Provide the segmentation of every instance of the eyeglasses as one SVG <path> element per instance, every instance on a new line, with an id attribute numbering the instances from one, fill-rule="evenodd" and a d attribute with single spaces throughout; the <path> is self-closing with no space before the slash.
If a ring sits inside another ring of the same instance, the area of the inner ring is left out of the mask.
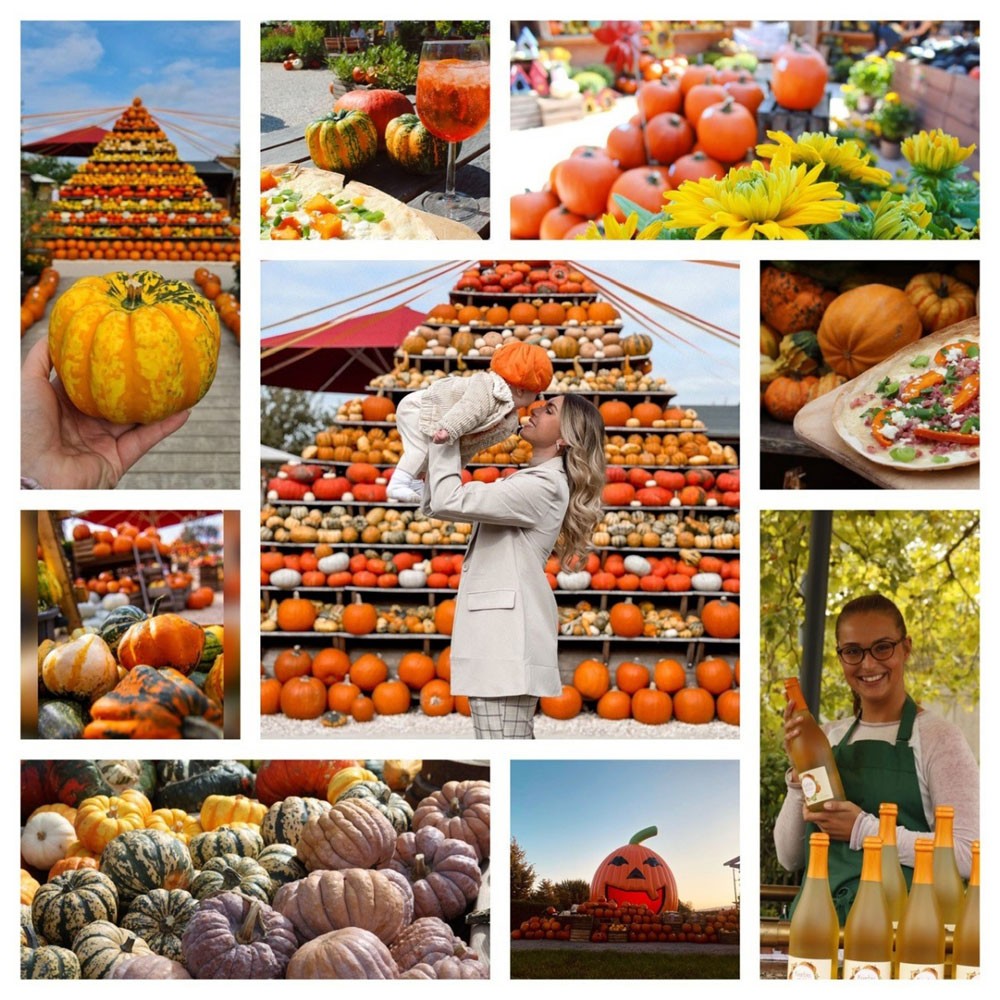
<path id="1" fill-rule="evenodd" d="M 868 647 L 862 647 L 858 645 L 849 645 L 837 648 L 836 652 L 841 661 L 848 665 L 858 665 L 863 662 L 866 653 L 870 653 L 876 661 L 887 661 L 893 654 L 897 646 L 905 640 L 905 636 L 898 640 L 892 640 L 882 639 Z"/>

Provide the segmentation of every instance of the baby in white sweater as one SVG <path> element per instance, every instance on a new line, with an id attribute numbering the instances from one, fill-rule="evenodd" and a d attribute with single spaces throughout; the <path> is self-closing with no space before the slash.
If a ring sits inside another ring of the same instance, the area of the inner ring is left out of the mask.
<path id="1" fill-rule="evenodd" d="M 528 406 L 551 383 L 553 371 L 547 352 L 539 346 L 514 341 L 504 345 L 493 354 L 489 370 L 467 377 L 442 378 L 427 388 L 404 396 L 396 410 L 396 424 L 405 449 L 391 477 L 387 490 L 388 499 L 416 504 L 422 500 L 424 475 L 431 443 L 442 444 L 459 440 L 463 463 L 467 463 L 476 453 L 509 437 L 519 428 L 518 409 Z"/>

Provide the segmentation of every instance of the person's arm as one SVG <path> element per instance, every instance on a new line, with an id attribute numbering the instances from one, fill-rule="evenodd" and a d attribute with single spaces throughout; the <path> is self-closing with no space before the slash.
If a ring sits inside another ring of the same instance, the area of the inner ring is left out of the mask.
<path id="1" fill-rule="evenodd" d="M 786 796 L 774 826 L 773 836 L 778 863 L 789 872 L 803 869 L 805 862 L 804 837 L 805 833 L 805 822 L 803 816 L 804 797 L 799 782 L 793 778 L 794 770 L 790 767 L 786 774 Z"/>
<path id="2" fill-rule="evenodd" d="M 953 835 L 956 862 L 962 878 L 968 878 L 971 870 L 971 842 L 979 838 L 980 824 L 980 777 L 978 765 L 966 739 L 958 728 L 933 713 L 922 713 L 918 716 L 919 736 L 919 752 L 918 765 L 926 781 L 931 817 L 937 805 L 949 805 L 955 808 Z M 901 863 L 912 866 L 914 862 L 914 840 L 928 835 L 898 827 L 896 832 Z"/>
<path id="3" fill-rule="evenodd" d="M 473 482 L 462 484 L 460 449 L 457 441 L 430 449 L 428 458 L 427 491 L 424 504 L 429 514 L 435 517 L 507 525 L 513 527 L 532 527 L 540 523 L 553 506 L 560 502 L 555 484 L 548 475 L 535 475 L 532 469 L 526 469 L 513 476 L 490 483 Z"/>

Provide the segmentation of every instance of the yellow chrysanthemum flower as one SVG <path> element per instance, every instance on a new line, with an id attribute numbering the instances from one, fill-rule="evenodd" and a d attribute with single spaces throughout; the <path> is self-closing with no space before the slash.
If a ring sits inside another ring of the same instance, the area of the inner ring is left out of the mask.
<path id="1" fill-rule="evenodd" d="M 885 193 L 877 205 L 871 206 L 874 216 L 873 231 L 872 235 L 874 239 L 885 240 L 920 240 L 933 238 L 927 228 L 932 220 L 932 215 L 921 201 L 912 200 L 907 197 L 897 198 Z"/>
<path id="2" fill-rule="evenodd" d="M 804 133 L 796 140 L 784 132 L 768 131 L 767 136 L 777 145 L 761 144 L 756 147 L 757 156 L 768 159 L 784 154 L 791 164 L 802 163 L 812 166 L 819 164 L 839 172 L 847 179 L 885 187 L 892 179 L 888 172 L 872 165 L 872 156 L 864 152 L 859 143 L 853 139 L 839 140 L 835 137 L 822 132 Z"/>
<path id="3" fill-rule="evenodd" d="M 605 214 L 601 220 L 600 228 L 594 220 L 589 223 L 586 230 L 576 239 L 595 240 L 648 240 L 655 239 L 663 228 L 663 223 L 660 219 L 647 225 L 636 237 L 636 231 L 638 224 L 638 217 L 636 213 L 631 213 L 622 224 L 612 214 Z"/>
<path id="4" fill-rule="evenodd" d="M 952 175 L 955 169 L 975 151 L 975 144 L 962 148 L 958 139 L 939 128 L 931 131 L 924 130 L 905 139 L 902 144 L 902 153 L 915 170 L 928 177 L 947 177 Z"/>
<path id="5" fill-rule="evenodd" d="M 782 156 L 777 156 L 769 169 L 758 160 L 748 166 L 732 168 L 723 180 L 708 178 L 684 182 L 679 189 L 664 192 L 667 229 L 696 228 L 696 239 L 707 238 L 722 229 L 721 239 L 752 239 L 759 236 L 769 239 L 808 239 L 802 227 L 839 221 L 845 212 L 857 210 L 843 198 L 836 183 L 818 181 L 823 164 L 808 169 L 804 164 L 793 166 Z"/>

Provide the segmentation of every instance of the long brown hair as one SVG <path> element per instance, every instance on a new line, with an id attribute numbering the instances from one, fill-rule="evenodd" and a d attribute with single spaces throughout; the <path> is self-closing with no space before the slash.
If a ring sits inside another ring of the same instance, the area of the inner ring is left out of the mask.
<path id="1" fill-rule="evenodd" d="M 569 484 L 569 502 L 555 550 L 556 555 L 564 565 L 575 558 L 582 559 L 592 547 L 592 534 L 601 517 L 601 497 L 605 480 L 604 423 L 598 410 L 589 400 L 573 394 L 564 394 L 560 415 L 560 433 L 567 445 L 562 452 L 563 465 Z"/>

